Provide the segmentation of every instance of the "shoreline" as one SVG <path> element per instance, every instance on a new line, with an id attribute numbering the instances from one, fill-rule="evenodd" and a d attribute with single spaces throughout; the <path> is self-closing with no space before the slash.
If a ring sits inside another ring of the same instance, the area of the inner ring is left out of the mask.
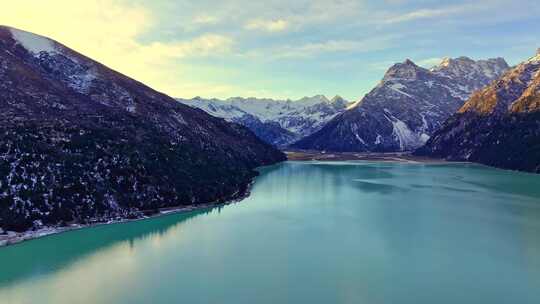
<path id="1" fill-rule="evenodd" d="M 5 231 L 4 234 L 0 234 L 0 248 L 15 245 L 27 241 L 35 240 L 49 236 L 65 233 L 82 229 L 91 228 L 106 225 L 118 224 L 146 220 L 166 216 L 219 207 L 238 203 L 251 195 L 251 189 L 257 176 L 251 180 L 242 193 L 236 193 L 231 195 L 230 199 L 225 202 L 219 203 L 207 203 L 191 205 L 186 205 L 175 207 L 169 207 L 159 208 L 157 213 L 149 215 L 145 215 L 138 218 L 128 219 L 130 218 L 115 219 L 111 219 L 107 221 L 91 223 L 92 224 L 72 224 L 68 226 L 56 227 L 44 227 L 40 229 L 21 232 Z"/>
<path id="2" fill-rule="evenodd" d="M 412 152 L 397 152 L 383 153 L 361 152 L 327 152 L 313 151 L 292 150 L 288 151 L 284 151 L 289 161 L 348 161 L 352 160 L 371 161 L 389 162 L 410 163 L 428 163 L 432 164 L 455 163 L 444 159 L 431 158 L 412 155 Z"/>
<path id="3" fill-rule="evenodd" d="M 255 176 L 246 186 L 244 191 L 232 194 L 226 202 L 220 202 L 185 205 L 174 207 L 169 207 L 159 208 L 157 213 L 134 218 L 112 218 L 108 220 L 92 219 L 96 221 L 89 224 L 73 224 L 66 226 L 48 226 L 35 230 L 31 230 L 23 232 L 5 231 L 0 236 L 0 248 L 9 246 L 24 242 L 62 233 L 105 225 L 118 224 L 144 220 L 165 216 L 224 206 L 240 202 L 251 195 L 251 190 L 257 176 Z M 431 164 L 442 164 L 455 163 L 448 160 L 414 156 L 407 152 L 377 153 L 364 153 L 348 152 L 326 153 L 318 151 L 283 151 L 287 157 L 287 161 L 348 161 L 352 160 L 369 161 L 390 162 L 416 164 L 426 163 Z M 257 172 L 266 165 L 255 169 Z M 141 210 L 142 214 L 146 210 Z"/>

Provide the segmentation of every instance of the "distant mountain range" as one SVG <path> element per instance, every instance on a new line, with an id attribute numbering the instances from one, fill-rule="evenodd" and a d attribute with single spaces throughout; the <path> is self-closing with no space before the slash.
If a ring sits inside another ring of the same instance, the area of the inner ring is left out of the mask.
<path id="1" fill-rule="evenodd" d="M 429 70 L 418 66 L 410 60 L 396 64 L 389 69 L 380 83 L 360 101 L 343 113 L 339 114 L 318 131 L 292 144 L 293 148 L 312 150 L 347 152 L 385 152 L 413 150 L 425 144 L 432 134 L 439 129 L 445 120 L 459 109 L 471 94 L 496 79 L 508 69 L 507 63 L 501 58 L 475 61 L 466 57 L 446 59 L 439 65 Z"/>
<path id="2" fill-rule="evenodd" d="M 283 147 L 311 134 L 317 131 L 338 114 L 344 112 L 350 103 L 339 96 L 336 96 L 330 100 L 321 94 L 313 97 L 306 97 L 295 101 L 237 97 L 224 100 L 214 99 L 203 99 L 199 97 L 191 99 L 177 99 L 183 103 L 201 109 L 214 116 L 223 118 L 228 121 L 238 123 L 247 127 L 262 139 L 267 142 L 277 146 Z"/>
<path id="3" fill-rule="evenodd" d="M 0 27 L 0 229 L 17 231 L 69 223 L 87 223 L 137 217 L 157 212 L 158 208 L 226 201 L 243 195 L 256 172 L 254 168 L 284 160 L 284 154 L 259 139 L 246 128 L 211 116 L 203 111 L 189 107 L 136 81 L 114 71 L 50 39 L 8 27 Z"/>
<path id="4" fill-rule="evenodd" d="M 444 124 L 423 147 L 416 152 L 417 154 L 441 157 L 452 160 L 461 160 L 477 162 L 497 167 L 535 172 L 540 174 L 540 48 L 535 56 L 511 69 L 496 81 L 475 93 L 456 114 L 449 119 Z"/>

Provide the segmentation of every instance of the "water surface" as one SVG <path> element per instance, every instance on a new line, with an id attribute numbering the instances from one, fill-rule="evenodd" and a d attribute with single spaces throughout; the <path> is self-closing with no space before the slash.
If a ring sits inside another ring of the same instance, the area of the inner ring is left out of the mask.
<path id="1" fill-rule="evenodd" d="M 253 188 L 252 195 L 240 203 L 221 208 L 167 216 L 149 220 L 91 228 L 48 237 L 0 249 L 0 303 L 93 303 L 251 303 L 491 303 L 540 303 L 540 176 L 499 170 L 473 165 L 426 165 L 366 162 L 289 162 L 263 169 Z"/>

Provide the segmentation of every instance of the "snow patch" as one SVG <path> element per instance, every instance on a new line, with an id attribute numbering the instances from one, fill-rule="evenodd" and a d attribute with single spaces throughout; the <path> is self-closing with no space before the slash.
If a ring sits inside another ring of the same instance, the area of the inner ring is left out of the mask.
<path id="1" fill-rule="evenodd" d="M 28 51 L 35 55 L 45 52 L 52 54 L 59 53 L 53 41 L 47 38 L 21 30 L 11 28 L 10 31 L 13 38 Z"/>
<path id="2" fill-rule="evenodd" d="M 69 77 L 71 81 L 68 84 L 69 87 L 73 89 L 79 93 L 85 94 L 88 93 L 92 83 L 92 81 L 99 77 L 93 72 L 93 71 L 89 70 L 83 73 L 72 75 Z"/>
<path id="3" fill-rule="evenodd" d="M 131 113 L 135 113 L 136 111 L 136 106 L 134 105 L 129 105 L 126 107 L 126 111 L 130 112 Z"/>
<path id="4" fill-rule="evenodd" d="M 415 135 L 403 121 L 397 119 L 394 121 L 392 121 L 394 132 L 394 133 L 397 137 L 400 143 L 400 146 L 401 150 L 405 150 L 407 148 L 415 145 L 417 141 Z"/>
<path id="5" fill-rule="evenodd" d="M 398 141 L 400 146 L 400 150 L 404 151 L 416 148 L 422 145 L 418 135 L 411 130 L 406 123 L 392 116 L 393 117 L 386 117 L 389 122 L 393 124 L 393 134 Z"/>
<path id="6" fill-rule="evenodd" d="M 423 132 L 420 136 L 420 141 L 423 145 L 424 144 L 430 139 L 430 136 L 428 134 L 424 133 Z"/>
<path id="7" fill-rule="evenodd" d="M 414 98 L 411 95 L 400 90 L 405 88 L 407 87 L 400 83 L 393 83 L 388 86 L 389 88 L 398 93 L 402 94 L 411 98 Z"/>
<path id="8" fill-rule="evenodd" d="M 365 141 L 356 133 L 355 132 L 355 136 L 358 141 L 365 145 L 366 145 Z"/>

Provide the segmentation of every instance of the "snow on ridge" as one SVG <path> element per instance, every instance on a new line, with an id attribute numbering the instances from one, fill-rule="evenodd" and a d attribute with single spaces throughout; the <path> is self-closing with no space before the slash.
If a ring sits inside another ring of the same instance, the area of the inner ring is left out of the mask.
<path id="1" fill-rule="evenodd" d="M 526 62 L 530 63 L 539 63 L 540 61 L 540 47 L 537 51 L 537 53 Z"/>
<path id="2" fill-rule="evenodd" d="M 200 98 L 190 100 L 178 99 L 179 101 L 192 106 L 200 108 L 212 115 L 224 118 L 230 120 L 241 117 L 246 114 L 252 115 L 264 122 L 277 122 L 284 128 L 294 133 L 301 133 L 309 130 L 318 128 L 341 112 L 345 110 L 345 106 L 341 109 L 334 108 L 330 101 L 323 95 L 318 95 L 311 97 L 305 97 L 296 101 L 288 100 L 280 100 L 253 98 L 247 98 L 235 97 L 224 100 L 212 99 L 214 100 L 207 100 Z"/>
<path id="3" fill-rule="evenodd" d="M 357 107 L 361 104 L 361 100 L 354 102 L 350 104 L 346 107 L 346 110 L 350 110 Z"/>
<path id="4" fill-rule="evenodd" d="M 398 93 L 402 94 L 411 98 L 415 98 L 409 94 L 402 91 L 400 90 L 406 88 L 404 85 L 398 82 L 399 83 L 394 83 L 389 85 L 388 87 L 394 91 Z"/>
<path id="5" fill-rule="evenodd" d="M 42 52 L 46 52 L 52 54 L 59 53 L 53 41 L 47 38 L 28 32 L 12 28 L 9 28 L 10 31 L 13 38 L 28 51 L 36 56 Z"/>

